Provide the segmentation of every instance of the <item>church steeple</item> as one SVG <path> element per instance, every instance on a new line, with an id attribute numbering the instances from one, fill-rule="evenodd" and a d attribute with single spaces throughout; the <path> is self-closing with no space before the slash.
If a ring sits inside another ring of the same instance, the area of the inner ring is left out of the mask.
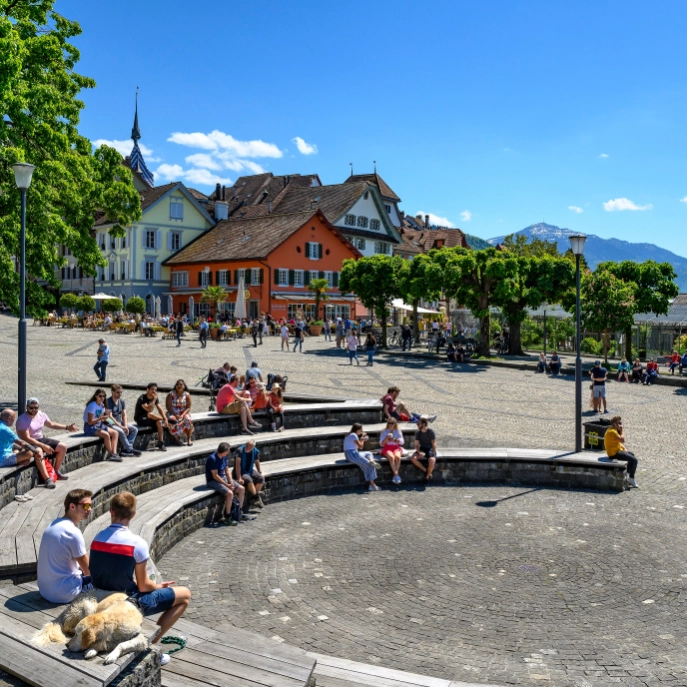
<path id="1" fill-rule="evenodd" d="M 132 170 L 135 171 L 148 186 L 154 187 L 154 177 L 146 165 L 141 151 L 137 141 L 141 139 L 141 134 L 138 122 L 138 88 L 137 86 L 136 99 L 135 114 L 131 137 L 134 143 L 129 159 L 129 165 Z"/>
<path id="2" fill-rule="evenodd" d="M 141 136 L 138 120 L 138 88 L 137 86 L 136 96 L 135 113 L 134 122 L 131 135 L 132 140 L 136 143 L 140 140 Z"/>

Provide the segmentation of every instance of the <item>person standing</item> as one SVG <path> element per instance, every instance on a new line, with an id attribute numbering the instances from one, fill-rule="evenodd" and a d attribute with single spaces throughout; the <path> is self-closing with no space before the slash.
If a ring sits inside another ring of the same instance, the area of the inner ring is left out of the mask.
<path id="1" fill-rule="evenodd" d="M 201 317 L 201 320 L 199 326 L 199 340 L 202 348 L 206 348 L 207 342 L 207 338 L 209 327 L 209 325 L 205 317 Z"/>
<path id="2" fill-rule="evenodd" d="M 348 351 L 350 365 L 352 365 L 354 358 L 359 367 L 359 360 L 357 354 L 358 344 L 358 340 L 354 332 L 350 331 L 349 335 L 346 342 L 347 351 Z"/>
<path id="3" fill-rule="evenodd" d="M 609 458 L 614 461 L 619 460 L 626 461 L 628 470 L 627 481 L 632 488 L 639 488 L 635 479 L 635 475 L 638 464 L 638 461 L 633 452 L 628 452 L 624 445 L 625 438 L 621 416 L 616 416 L 610 419 L 611 424 L 610 428 L 606 431 L 604 438 L 604 447 Z"/>
<path id="4" fill-rule="evenodd" d="M 98 342 L 99 346 L 97 352 L 97 361 L 93 368 L 99 381 L 104 382 L 106 381 L 106 372 L 109 362 L 110 348 L 102 337 Z"/>
<path id="5" fill-rule="evenodd" d="M 331 330 L 332 324 L 331 318 L 327 317 L 325 320 L 324 329 L 324 342 L 328 341 L 331 342 L 332 338 Z"/>
<path id="6" fill-rule="evenodd" d="M 300 352 L 303 353 L 302 348 L 304 337 L 304 329 L 302 324 L 300 320 L 299 320 L 296 325 L 294 332 L 294 339 L 293 352 L 296 352 L 296 348 L 300 347 Z"/>
<path id="7" fill-rule="evenodd" d="M 290 350 L 289 345 L 289 330 L 286 322 L 283 322 L 280 329 L 281 337 L 281 349 L 283 352 L 285 345 L 287 352 Z"/>
<path id="8" fill-rule="evenodd" d="M 368 491 L 378 491 L 381 489 L 374 483 L 377 477 L 376 464 L 370 452 L 361 452 L 369 436 L 363 432 L 363 427 L 361 423 L 354 423 L 351 428 L 351 432 L 344 440 L 344 451 L 346 460 L 359 466 L 363 472 L 365 480 L 369 483 Z"/>
<path id="9" fill-rule="evenodd" d="M 374 357 L 375 351 L 376 353 L 377 342 L 375 338 L 371 332 L 368 332 L 365 343 L 365 348 L 367 355 L 368 359 L 367 366 L 373 366 Z"/>
<path id="10" fill-rule="evenodd" d="M 412 331 L 409 325 L 407 323 L 403 325 L 401 333 L 402 341 L 402 351 L 406 351 L 406 346 L 408 351 L 412 350 Z"/>
<path id="11" fill-rule="evenodd" d="M 177 344 L 178 347 L 181 346 L 181 337 L 184 331 L 184 323 L 180 314 L 175 323 L 175 329 Z"/>
<path id="12" fill-rule="evenodd" d="M 342 345 L 344 338 L 344 329 L 342 321 L 340 317 L 337 317 L 335 328 L 336 343 L 336 347 L 340 349 Z"/>
<path id="13" fill-rule="evenodd" d="M 52 521 L 42 534 L 37 563 L 37 581 L 39 592 L 43 598 L 52 603 L 65 604 L 70 603 L 79 593 L 93 590 L 90 576 L 88 551 L 81 531 L 78 527 L 78 523 L 88 518 L 92 510 L 92 492 L 84 489 L 75 489 L 68 492 L 64 500 L 64 515 Z"/>
<path id="14" fill-rule="evenodd" d="M 594 408 L 594 412 L 600 412 L 603 405 L 603 414 L 608 414 L 606 398 L 606 386 L 607 372 L 606 368 L 602 367 L 600 360 L 596 360 L 594 366 L 590 372 L 592 378 L 593 388 L 592 388 Z"/>

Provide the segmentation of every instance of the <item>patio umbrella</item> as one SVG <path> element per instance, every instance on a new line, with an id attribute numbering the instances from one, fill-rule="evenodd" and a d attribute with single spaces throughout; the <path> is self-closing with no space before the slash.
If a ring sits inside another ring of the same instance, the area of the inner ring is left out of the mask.
<path id="1" fill-rule="evenodd" d="M 194 298 L 191 296 L 189 299 L 189 321 L 192 326 L 194 322 Z"/>
<path id="2" fill-rule="evenodd" d="M 239 279 L 234 316 L 237 319 L 244 320 L 247 316 L 245 297 L 245 280 L 242 273 Z"/>
<path id="3" fill-rule="evenodd" d="M 169 315 L 173 314 L 173 300 L 172 295 L 168 295 L 168 303 L 167 314 Z"/>
<path id="4" fill-rule="evenodd" d="M 155 319 L 158 320 L 161 318 L 161 301 L 160 296 L 157 296 L 155 300 Z"/>
<path id="5" fill-rule="evenodd" d="M 109 294 L 102 293 L 98 293 L 91 296 L 92 299 L 98 301 L 107 300 L 115 298 L 116 297 Z"/>

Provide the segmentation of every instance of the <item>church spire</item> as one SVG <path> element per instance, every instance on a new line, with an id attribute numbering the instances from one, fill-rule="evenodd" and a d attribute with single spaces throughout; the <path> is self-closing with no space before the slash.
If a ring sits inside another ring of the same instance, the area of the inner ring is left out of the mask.
<path id="1" fill-rule="evenodd" d="M 137 85 L 136 96 L 135 113 L 134 122 L 132 130 L 131 137 L 135 144 L 140 140 L 141 136 L 138 120 L 138 87 Z"/>

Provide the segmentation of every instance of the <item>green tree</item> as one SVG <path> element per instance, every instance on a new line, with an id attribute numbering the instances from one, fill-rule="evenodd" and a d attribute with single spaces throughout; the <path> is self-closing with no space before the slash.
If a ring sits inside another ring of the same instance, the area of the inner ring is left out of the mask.
<path id="1" fill-rule="evenodd" d="M 201 301 L 212 304 L 214 309 L 215 318 L 217 315 L 219 304 L 226 301 L 228 293 L 222 286 L 206 286 L 203 290 L 201 297 Z"/>
<path id="2" fill-rule="evenodd" d="M 89 295 L 85 294 L 78 298 L 78 309 L 86 313 L 94 312 L 96 307 L 96 303 L 94 299 Z"/>
<path id="3" fill-rule="evenodd" d="M 146 312 L 146 302 L 143 298 L 136 296 L 131 296 L 126 303 L 126 310 L 131 313 L 136 314 L 142 314 Z"/>
<path id="4" fill-rule="evenodd" d="M 121 299 L 117 298 L 111 298 L 106 300 L 102 301 L 101 305 L 101 309 L 106 312 L 115 312 L 123 310 L 123 304 Z"/>
<path id="5" fill-rule="evenodd" d="M 51 287 L 57 286 L 54 268 L 64 263 L 57 246 L 67 246 L 87 274 L 94 275 L 96 266 L 106 264 L 90 231 L 98 211 L 114 224 L 112 234 L 123 235 L 123 227 L 141 218 L 140 197 L 133 187 L 131 171 L 122 165 L 122 158 L 115 150 L 104 146 L 93 152 L 91 143 L 78 133 L 79 117 L 84 104 L 78 97 L 80 90 L 95 87 L 94 81 L 74 72 L 80 54 L 69 40 L 81 33 L 80 25 L 63 17 L 53 10 L 54 0 L 0 0 L 0 106 L 4 115 L 0 121 L 0 298 L 16 312 L 19 307 L 19 273 L 14 269 L 13 256 L 19 255 L 20 217 L 20 195 L 16 187 L 11 165 L 19 160 L 36 165 L 31 186 L 27 193 L 27 312 L 32 315 L 41 315 L 53 298 L 39 282 Z"/>
<path id="6" fill-rule="evenodd" d="M 72 310 L 78 308 L 79 297 L 72 293 L 66 293 L 61 295 L 59 303 L 62 309 Z"/>
<path id="7" fill-rule="evenodd" d="M 679 289 L 675 281 L 677 275 L 672 265 L 668 262 L 660 263 L 651 260 L 640 263 L 631 261 L 601 263 L 596 267 L 608 270 L 631 288 L 633 292 L 635 309 L 633 314 L 642 313 L 652 313 L 657 316 L 667 314 L 670 307 L 670 301 L 678 295 Z M 628 360 L 632 359 L 632 323 L 628 323 L 624 329 L 625 339 L 625 356 Z"/>
<path id="8" fill-rule="evenodd" d="M 389 314 L 390 301 L 394 298 L 400 296 L 399 276 L 404 260 L 398 256 L 375 255 L 368 257 L 362 257 L 357 260 L 349 259 L 343 262 L 339 283 L 339 290 L 343 293 L 354 293 L 368 310 L 375 313 L 382 323 L 382 345 L 385 349 L 387 345 L 387 321 Z"/>
<path id="9" fill-rule="evenodd" d="M 413 330 L 415 342 L 419 344 L 418 314 L 417 310 L 420 299 L 435 300 L 441 296 L 443 284 L 443 271 L 441 265 L 426 254 L 420 254 L 413 259 L 403 261 L 399 274 L 399 287 L 401 296 L 405 302 L 413 305 Z"/>
<path id="10" fill-rule="evenodd" d="M 320 302 L 328 301 L 329 297 L 327 291 L 329 287 L 329 283 L 327 279 L 323 278 L 312 279 L 308 284 L 307 287 L 314 295 L 315 299 L 315 319 L 320 321 Z"/>
<path id="11" fill-rule="evenodd" d="M 512 235 L 506 236 L 502 245 L 504 249 L 512 255 L 519 257 L 541 257 L 547 255 L 553 257 L 561 256 L 556 243 L 535 238 L 532 238 L 530 242 L 524 234 L 510 234 Z"/>

